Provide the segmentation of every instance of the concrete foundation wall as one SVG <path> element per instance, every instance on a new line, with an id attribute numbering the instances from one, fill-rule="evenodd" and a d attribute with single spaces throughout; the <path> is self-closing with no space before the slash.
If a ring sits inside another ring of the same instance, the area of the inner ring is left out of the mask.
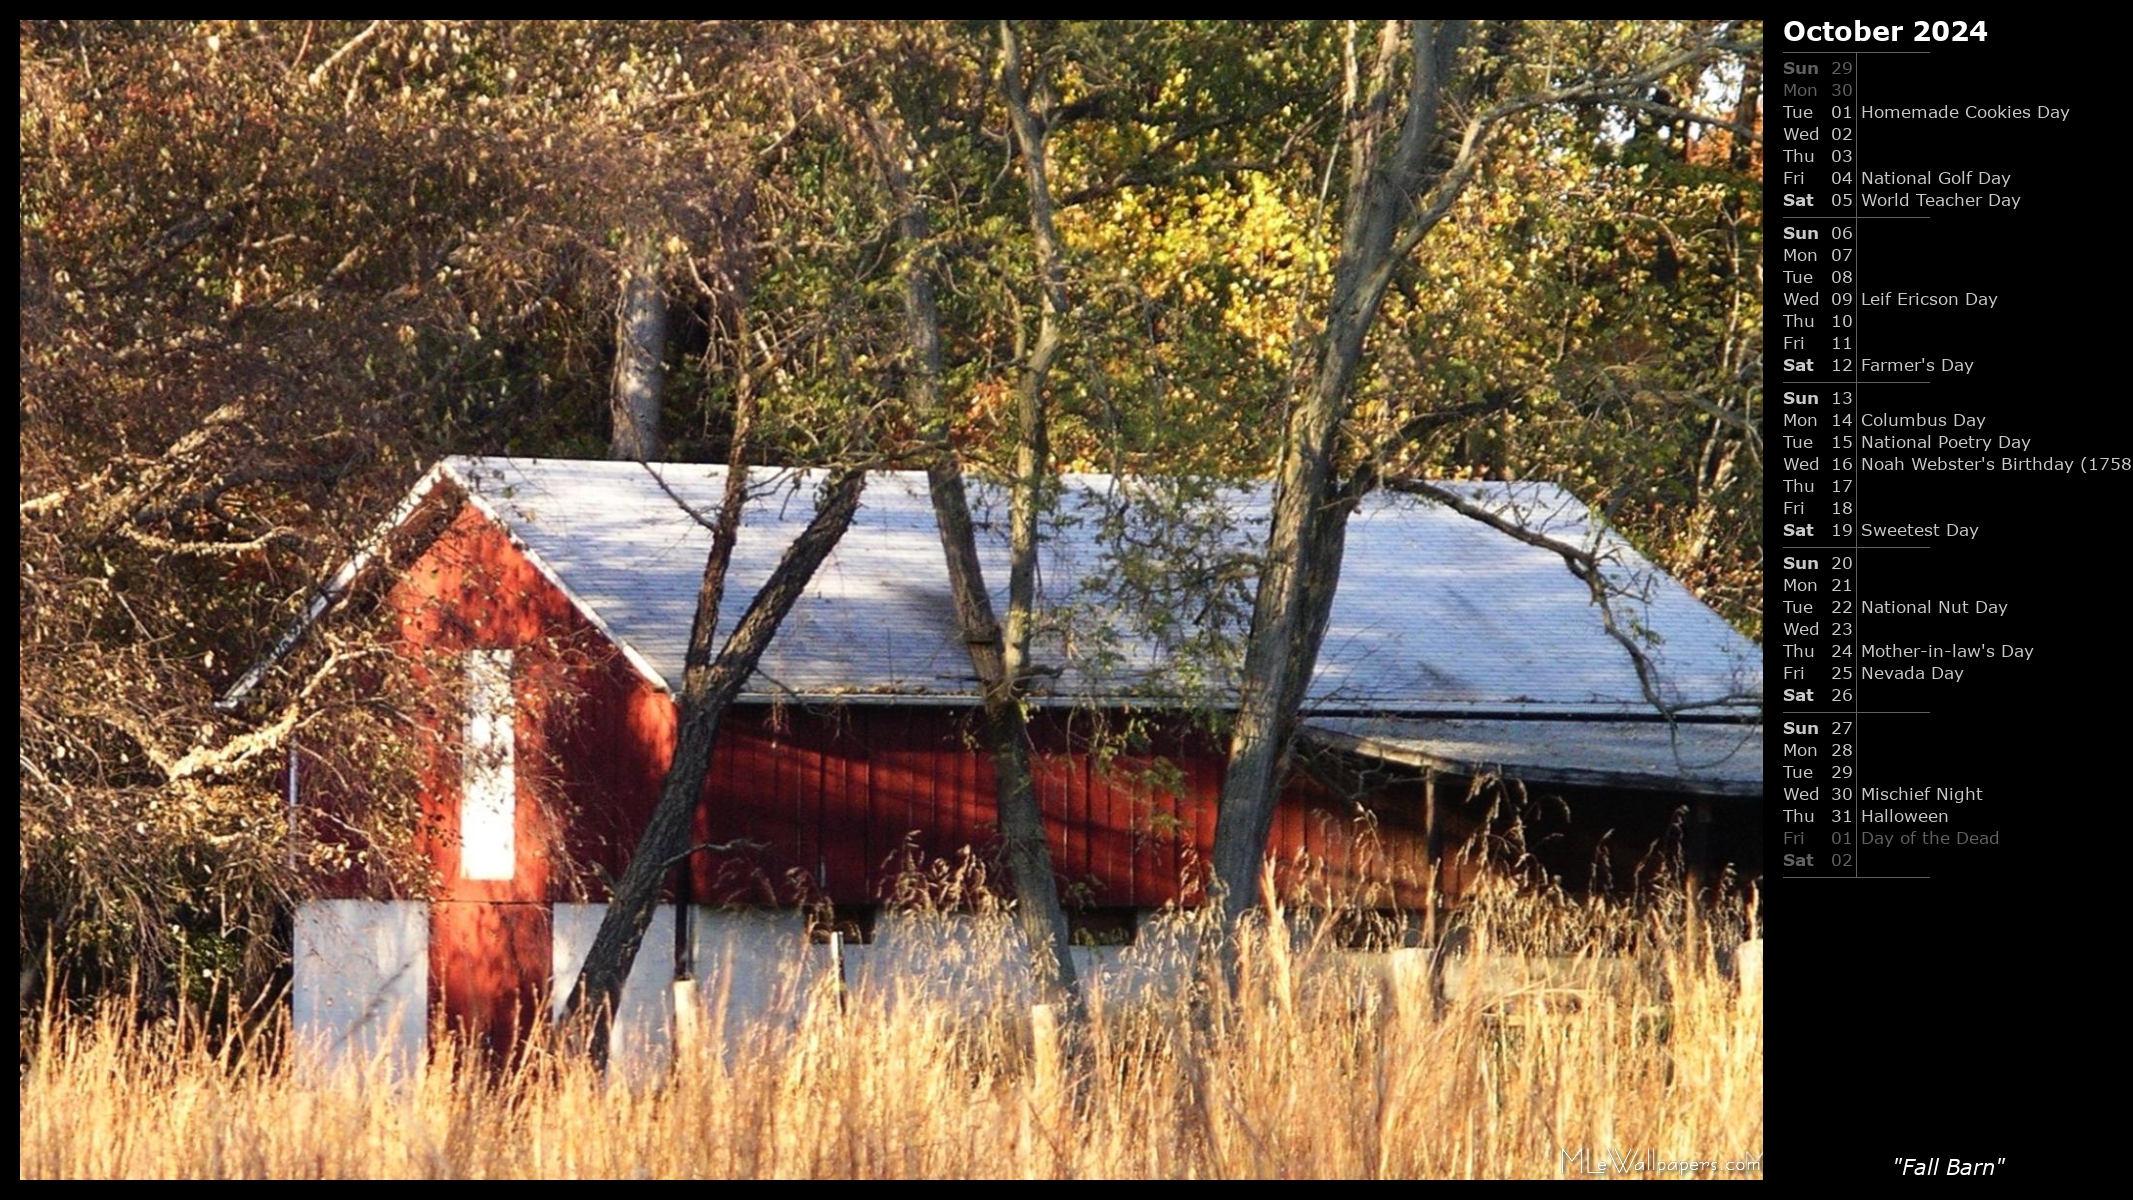
<path id="1" fill-rule="evenodd" d="M 299 1037 L 330 1062 L 355 1064 L 382 1056 L 404 1066 L 413 1062 L 424 1046 L 427 1023 L 429 932 L 428 906 L 417 901 L 312 900 L 297 906 L 293 932 L 292 1020 Z"/>
<path id="2" fill-rule="evenodd" d="M 828 945 L 809 943 L 805 913 L 795 910 L 694 908 L 690 928 L 696 978 L 677 988 L 674 979 L 674 907 L 657 908 L 622 995 L 611 1035 L 611 1060 L 630 1067 L 657 1068 L 671 1057 L 677 995 L 697 1001 L 691 1036 L 735 1053 L 760 1029 L 798 1020 L 810 995 L 821 995 L 838 966 Z M 422 1051 L 428 1022 L 430 906 L 419 902 L 335 900 L 306 903 L 297 913 L 294 1014 L 298 1030 L 337 1056 L 389 1054 L 410 1060 Z M 842 980 L 853 996 L 888 1004 L 941 1003 L 971 1014 L 1000 1007 L 1025 1008 L 1034 1000 L 1018 930 L 1004 917 L 883 912 L 868 943 L 843 945 Z M 1074 965 L 1092 999 L 1112 1005 L 1179 995 L 1198 971 L 1198 925 L 1143 912 L 1132 945 L 1074 946 Z M 558 1016 L 608 908 L 605 904 L 557 904 L 552 909 L 550 1012 Z M 1400 975 L 1395 991 L 1426 987 L 1427 957 L 1420 950 L 1351 955 L 1359 986 L 1373 985 L 1389 971 Z M 1488 973 L 1462 961 L 1446 972 L 1454 995 L 1483 986 Z"/>
<path id="3" fill-rule="evenodd" d="M 662 904 L 655 910 L 620 997 L 610 1032 L 610 1060 L 619 1063 L 663 1063 L 669 1051 L 672 1010 L 671 988 L 674 960 L 674 907 Z M 605 904 L 558 904 L 553 905 L 553 962 L 551 1012 L 559 1018 L 609 906 Z"/>
<path id="4" fill-rule="evenodd" d="M 793 1018 L 806 991 L 830 966 L 829 947 L 808 944 L 805 914 L 797 910 L 724 910 L 700 907 L 695 910 L 691 941 L 696 962 L 697 987 L 704 1010 L 706 1036 L 722 1036 L 729 1044 L 743 1038 L 761 1021 Z"/>

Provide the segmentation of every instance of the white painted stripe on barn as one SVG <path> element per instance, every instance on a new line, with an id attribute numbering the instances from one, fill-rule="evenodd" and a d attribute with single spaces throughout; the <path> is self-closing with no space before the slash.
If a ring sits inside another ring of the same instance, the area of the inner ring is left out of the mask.
<path id="1" fill-rule="evenodd" d="M 473 650 L 465 655 L 465 704 L 460 803 L 461 877 L 473 880 L 510 880 L 515 873 L 516 785 L 515 762 L 515 698 L 512 650 Z"/>

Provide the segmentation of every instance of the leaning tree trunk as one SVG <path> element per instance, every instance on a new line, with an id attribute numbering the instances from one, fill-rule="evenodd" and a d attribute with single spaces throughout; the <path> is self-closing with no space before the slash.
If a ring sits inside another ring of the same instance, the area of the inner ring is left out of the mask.
<path id="1" fill-rule="evenodd" d="M 657 461 L 662 454 L 661 419 L 669 307 L 662 281 L 662 253 L 657 240 L 649 235 L 638 238 L 627 248 L 617 308 L 616 351 L 610 398 L 611 420 L 610 459 L 626 461 Z"/>
<path id="2" fill-rule="evenodd" d="M 1287 431 L 1255 602 L 1212 851 L 1213 881 L 1226 922 L 1233 925 L 1257 901 L 1257 886 L 1299 709 L 1308 688 L 1334 597 L 1343 556 L 1345 515 L 1352 503 L 1336 474 L 1337 441 L 1362 347 L 1392 274 L 1394 238 L 1427 179 L 1445 73 L 1465 36 L 1464 22 L 1447 22 L 1442 30 L 1414 21 L 1405 112 L 1389 155 L 1379 145 L 1390 126 L 1400 30 L 1390 21 L 1382 29 L 1374 61 L 1370 97 L 1354 111 L 1345 137 L 1350 159 L 1342 241 L 1327 324 L 1319 343 L 1316 371 L 1298 396 Z"/>
<path id="3" fill-rule="evenodd" d="M 958 625 L 980 684 L 988 743 L 993 761 L 1000 828 L 1016 896 L 1016 919 L 1030 951 L 1032 975 L 1047 998 L 1078 1007 L 1081 990 L 1071 955 L 1070 929 L 1060 897 L 1029 756 L 1029 734 L 1019 695 L 1007 668 L 1003 634 L 983 582 L 963 477 L 955 461 L 941 457 L 928 470 L 928 484 L 948 566 Z"/>
<path id="4" fill-rule="evenodd" d="M 865 471 L 848 467 L 832 476 L 810 524 L 790 546 L 714 660 L 711 653 L 726 570 L 739 527 L 746 486 L 744 467 L 734 464 L 713 530 L 713 548 L 707 559 L 686 659 L 676 751 L 652 814 L 614 893 L 567 1005 L 569 1015 L 590 1014 L 586 1048 L 596 1061 L 605 1064 L 610 1019 L 652 916 L 666 874 L 687 856 L 692 818 L 703 791 L 719 723 L 808 582 L 851 524 L 865 483 Z"/>

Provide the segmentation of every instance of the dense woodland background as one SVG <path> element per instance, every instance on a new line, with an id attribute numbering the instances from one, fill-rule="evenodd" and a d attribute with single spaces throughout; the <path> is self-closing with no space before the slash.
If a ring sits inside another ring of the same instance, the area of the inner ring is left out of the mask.
<path id="1" fill-rule="evenodd" d="M 737 411 L 753 407 L 756 462 L 913 466 L 926 432 L 910 405 L 898 201 L 881 170 L 885 127 L 909 136 L 900 164 L 930 217 L 950 437 L 972 472 L 1005 475 L 1014 460 L 1014 394 L 1048 304 L 1001 77 L 1001 31 L 991 24 L 304 22 L 24 22 L 20 27 L 20 946 L 26 992 L 48 962 L 78 995 L 130 988 L 147 1002 L 257 987 L 281 965 L 277 919 L 313 864 L 287 852 L 276 772 L 295 733 L 368 754 L 377 768 L 341 786 L 374 793 L 380 830 L 407 804 L 410 723 L 360 619 L 327 629 L 238 714 L 212 707 L 417 475 L 444 452 L 604 457 L 617 445 L 618 343 L 655 327 L 658 363 L 630 368 L 657 386 L 656 458 L 723 462 Z M 1762 219 L 1759 62 L 1753 53 L 1699 53 L 1606 103 L 1535 103 L 1502 119 L 1442 221 L 1401 261 L 1363 354 L 1339 444 L 1344 461 L 1388 477 L 1548 478 L 1563 482 L 1751 636 L 1761 631 Z M 1045 123 L 1064 294 L 1058 362 L 1043 381 L 1060 468 L 1231 480 L 1274 472 L 1292 384 L 1325 311 L 1341 226 L 1338 156 L 1365 32 L 1343 23 L 1085 23 L 1019 26 L 1028 107 Z M 1465 49 L 1451 103 L 1574 92 L 1585 80 L 1633 76 L 1687 44 L 1759 45 L 1756 23 L 1483 22 Z"/>

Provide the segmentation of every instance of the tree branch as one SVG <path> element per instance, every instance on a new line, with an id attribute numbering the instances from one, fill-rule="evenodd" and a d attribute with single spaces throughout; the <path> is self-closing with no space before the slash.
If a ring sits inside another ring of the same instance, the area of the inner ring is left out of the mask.
<path id="1" fill-rule="evenodd" d="M 1573 576 L 1587 585 L 1593 603 L 1599 608 L 1604 631 L 1623 648 L 1631 660 L 1643 696 L 1653 708 L 1669 719 L 1693 705 L 1668 703 L 1659 692 L 1655 666 L 1632 635 L 1621 628 L 1610 603 L 1613 592 L 1603 570 L 1602 557 L 1596 549 L 1574 545 L 1529 529 L 1447 488 L 1421 480 L 1388 481 L 1385 486 L 1392 490 L 1423 496 L 1524 543 L 1560 555 Z"/>
<path id="2" fill-rule="evenodd" d="M 1484 399 L 1424 412 L 1409 419 L 1384 443 L 1385 447 L 1394 450 L 1419 440 L 1456 421 L 1511 409 L 1525 397 L 1527 391 L 1522 385 L 1487 394 Z M 1358 501 L 1377 487 L 1383 474 L 1382 464 L 1374 459 L 1360 466 L 1340 489 L 1340 497 L 1351 502 Z"/>
<path id="3" fill-rule="evenodd" d="M 1607 102 L 1612 106 L 1651 113 L 1671 119 L 1729 131 L 1740 137 L 1757 142 L 1765 140 L 1760 129 L 1727 118 L 1715 116 L 1679 106 L 1641 99 L 1617 99 Z"/>
<path id="4" fill-rule="evenodd" d="M 377 34 L 383 25 L 383 20 L 374 20 L 368 26 L 337 49 L 311 72 L 307 81 L 310 86 L 316 87 L 322 82 L 331 69 Z"/>
<path id="5" fill-rule="evenodd" d="M 270 722 L 212 747 L 200 746 L 174 757 L 134 714 L 121 711 L 107 714 L 105 719 L 128 736 L 171 785 L 183 784 L 203 775 L 224 776 L 242 769 L 263 754 L 279 751 L 300 723 L 312 699 L 339 667 L 353 661 L 388 653 L 384 647 L 333 650 Z"/>
<path id="6" fill-rule="evenodd" d="M 1557 105 L 1598 103 L 1632 107 L 1646 105 L 1643 92 L 1670 72 L 1721 54 L 1743 52 L 1724 41 L 1710 40 L 1679 50 L 1626 75 L 1599 79 L 1501 101 L 1475 115 L 1467 123 L 1452 165 L 1441 175 L 1432 192 L 1432 200 L 1399 239 L 1387 265 L 1405 258 L 1446 214 L 1472 178 L 1487 150 L 1493 128 L 1513 117 L 1535 109 Z M 1710 118 L 1711 124 L 1722 124 L 1717 118 Z"/>
<path id="7" fill-rule="evenodd" d="M 251 539 L 231 542 L 217 541 L 175 540 L 147 532 L 130 525 L 122 525 L 116 531 L 117 535 L 144 548 L 161 553 L 193 557 L 228 558 L 260 553 L 277 544 L 302 543 L 302 536 L 293 529 L 277 528 Z"/>

